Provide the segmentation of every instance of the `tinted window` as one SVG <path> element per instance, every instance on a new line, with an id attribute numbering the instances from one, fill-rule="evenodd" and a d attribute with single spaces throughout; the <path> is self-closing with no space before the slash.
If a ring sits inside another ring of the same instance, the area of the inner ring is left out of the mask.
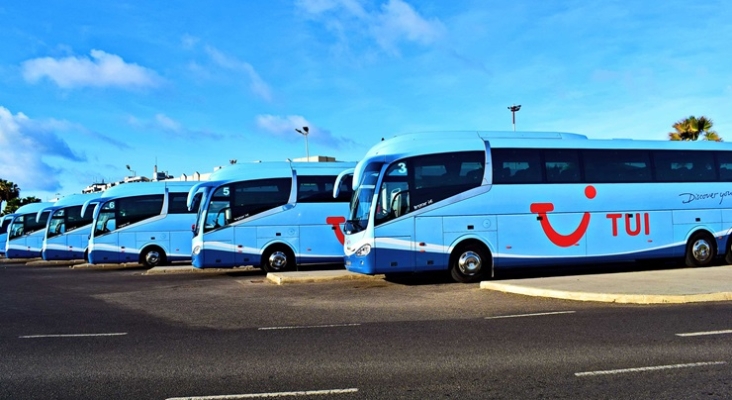
<path id="1" fill-rule="evenodd" d="M 500 184 L 513 184 L 540 183 L 543 181 L 542 174 L 541 151 L 536 149 L 492 149 L 493 177 L 493 183 Z"/>
<path id="2" fill-rule="evenodd" d="M 352 193 L 352 176 L 347 176 L 341 181 L 339 195 L 337 199 L 333 197 L 333 189 L 335 182 L 336 176 L 297 176 L 298 191 L 297 196 L 297 201 L 301 203 L 347 202 L 350 201 Z"/>
<path id="3" fill-rule="evenodd" d="M 484 174 L 484 152 L 471 152 L 445 153 L 409 158 L 397 161 L 389 166 L 380 186 L 376 217 L 376 224 L 382 223 L 405 214 L 422 208 L 480 185 Z"/>
<path id="4" fill-rule="evenodd" d="M 116 222 L 116 228 L 120 228 L 161 214 L 163 203 L 163 195 L 150 195 L 148 196 L 141 196 L 117 199 L 115 204 L 117 221 Z"/>
<path id="5" fill-rule="evenodd" d="M 591 183 L 621 183 L 652 182 L 652 175 L 649 152 L 641 150 L 584 150 L 583 154 L 585 181 Z"/>
<path id="6" fill-rule="evenodd" d="M 723 181 L 728 182 L 732 181 L 732 152 L 717 152 L 717 158 L 719 166 L 718 172 L 718 176 L 719 180 Z"/>
<path id="7" fill-rule="evenodd" d="M 579 153 L 577 150 L 563 149 L 553 149 L 549 150 L 544 150 L 544 161 L 546 177 L 548 183 L 576 183 L 581 181 L 581 167 L 579 159 Z"/>
<path id="8" fill-rule="evenodd" d="M 187 207 L 187 201 L 188 193 L 169 193 L 168 204 L 168 214 L 179 214 L 194 213 L 198 210 L 189 211 Z"/>
<path id="9" fill-rule="evenodd" d="M 7 231 L 8 226 L 10 225 L 11 221 L 10 219 L 7 219 L 3 221 L 1 226 L 0 227 L 0 234 L 6 233 Z"/>
<path id="10" fill-rule="evenodd" d="M 267 179 L 239 182 L 219 187 L 214 193 L 209 203 L 204 231 L 215 229 L 277 207 L 287 204 L 290 194 L 292 182 L 292 178 L 278 178 L 276 179 Z"/>
<path id="11" fill-rule="evenodd" d="M 656 178 L 658 182 L 692 182 L 717 181 L 717 171 L 715 167 L 715 161 L 713 152 L 703 151 L 654 151 L 653 155 Z"/>

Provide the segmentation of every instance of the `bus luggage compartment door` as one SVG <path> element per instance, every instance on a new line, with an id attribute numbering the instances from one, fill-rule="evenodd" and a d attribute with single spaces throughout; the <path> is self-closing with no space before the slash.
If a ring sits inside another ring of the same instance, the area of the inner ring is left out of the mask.
<path id="1" fill-rule="evenodd" d="M 415 271 L 426 270 L 430 270 L 446 268 L 448 257 L 445 253 L 443 239 L 443 219 L 440 217 L 417 217 L 415 220 L 415 241 Z"/>

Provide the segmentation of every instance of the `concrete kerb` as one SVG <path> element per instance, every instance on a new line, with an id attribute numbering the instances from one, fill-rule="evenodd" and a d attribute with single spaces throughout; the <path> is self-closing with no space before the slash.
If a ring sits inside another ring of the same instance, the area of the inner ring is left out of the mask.
<path id="1" fill-rule="evenodd" d="M 249 266 L 233 268 L 204 268 L 202 269 L 196 268 L 191 265 L 175 265 L 171 266 L 153 267 L 142 274 L 145 275 L 175 274 L 222 274 L 246 271 L 259 271 L 260 269 Z"/>
<path id="2" fill-rule="evenodd" d="M 326 270 L 322 271 L 299 271 L 276 273 L 268 273 L 266 279 L 278 285 L 298 283 L 307 283 L 333 281 L 346 280 L 367 280 L 384 279 L 384 275 L 368 275 L 360 274 L 344 270 Z"/>
<path id="3" fill-rule="evenodd" d="M 81 264 L 72 265 L 68 268 L 75 269 L 79 269 L 102 270 L 111 270 L 128 269 L 139 268 L 143 266 L 138 263 L 109 264 L 95 264 L 83 263 Z"/>
<path id="4" fill-rule="evenodd" d="M 10 259 L 3 257 L 4 258 L 0 258 L 0 264 L 25 264 L 29 262 L 38 261 L 42 261 L 42 259 L 40 258 L 18 258 Z"/>
<path id="5" fill-rule="evenodd" d="M 548 289 L 507 284 L 496 282 L 484 281 L 480 283 L 480 289 L 487 289 L 509 293 L 540 297 L 545 297 L 569 300 L 584 301 L 606 302 L 628 304 L 674 304 L 698 302 L 723 301 L 727 301 L 732 300 L 732 292 L 724 292 L 680 295 L 650 294 L 595 293 L 593 292 L 571 291 Z"/>
<path id="6" fill-rule="evenodd" d="M 80 259 L 74 260 L 41 260 L 29 261 L 24 264 L 27 266 L 37 267 L 52 266 L 71 266 L 79 264 L 85 263 L 85 261 Z"/>

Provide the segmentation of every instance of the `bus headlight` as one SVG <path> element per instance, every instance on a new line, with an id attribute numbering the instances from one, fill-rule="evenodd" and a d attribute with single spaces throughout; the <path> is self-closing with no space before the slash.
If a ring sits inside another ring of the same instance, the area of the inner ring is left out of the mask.
<path id="1" fill-rule="evenodd" d="M 355 252 L 356 255 L 361 257 L 366 256 L 370 253 L 371 249 L 371 246 L 368 244 L 366 244 L 362 246 Z"/>
<path id="2" fill-rule="evenodd" d="M 194 255 L 198 255 L 200 253 L 201 249 L 201 247 L 199 246 L 195 246 L 193 249 L 192 254 Z"/>

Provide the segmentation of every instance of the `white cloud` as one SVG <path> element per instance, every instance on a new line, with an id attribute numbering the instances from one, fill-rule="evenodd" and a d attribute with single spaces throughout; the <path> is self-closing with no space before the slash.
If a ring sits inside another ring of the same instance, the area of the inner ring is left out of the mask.
<path id="1" fill-rule="evenodd" d="M 0 148 L 4 149 L 0 153 L 0 179 L 4 179 L 14 182 L 23 190 L 35 190 L 54 191 L 60 188 L 59 177 L 62 171 L 48 164 L 43 158 L 53 156 L 72 161 L 83 161 L 83 158 L 77 155 L 69 148 L 68 144 L 56 135 L 54 131 L 62 122 L 56 121 L 44 122 L 32 120 L 22 113 L 13 114 L 7 109 L 0 105 Z"/>
<path id="2" fill-rule="evenodd" d="M 303 127 L 309 127 L 308 139 L 313 143 L 317 143 L 330 148 L 339 149 L 357 144 L 351 139 L 334 136 L 329 130 L 315 126 L 302 116 L 296 115 L 283 116 L 267 115 L 260 115 L 256 117 L 256 125 L 263 130 L 279 137 L 289 136 L 293 137 L 301 135 L 295 129 L 302 130 Z"/>
<path id="3" fill-rule="evenodd" d="M 257 126 L 268 132 L 278 135 L 286 135 L 296 134 L 295 129 L 300 129 L 306 126 L 310 127 L 311 125 L 304 117 L 297 115 L 292 115 L 284 117 L 271 115 L 260 115 L 256 117 L 256 122 Z"/>
<path id="4" fill-rule="evenodd" d="M 46 57 L 28 60 L 22 63 L 22 73 L 25 80 L 33 84 L 44 78 L 48 78 L 62 88 L 67 89 L 82 87 L 109 87 L 132 88 L 154 87 L 158 85 L 161 79 L 154 71 L 133 63 L 127 63 L 119 56 L 99 50 L 92 50 L 89 57 L 68 57 L 57 59 Z"/>
<path id="5" fill-rule="evenodd" d="M 198 130 L 190 129 L 186 127 L 178 121 L 162 113 L 158 113 L 150 120 L 142 120 L 132 116 L 127 117 L 127 123 L 134 128 L 138 130 L 150 130 L 164 133 L 169 136 L 176 138 L 198 139 L 202 138 L 219 139 L 223 138 L 223 135 L 206 130 Z"/>
<path id="6" fill-rule="evenodd" d="M 261 78 L 252 65 L 246 62 L 240 61 L 223 53 L 211 46 L 206 46 L 205 50 L 213 62 L 222 68 L 235 71 L 242 72 L 247 75 L 250 85 L 250 90 L 263 99 L 269 101 L 272 99 L 272 94 L 269 85 Z"/>
<path id="7" fill-rule="evenodd" d="M 419 15 L 409 4 L 401 0 L 391 0 L 386 4 L 382 5 L 382 13 L 376 16 L 377 21 L 373 27 L 373 33 L 377 41 L 381 47 L 387 50 L 396 51 L 394 46 L 400 41 L 404 40 L 418 43 L 423 45 L 427 45 L 435 42 L 443 35 L 444 27 L 437 19 L 428 20 Z"/>
<path id="8" fill-rule="evenodd" d="M 410 5 L 402 0 L 389 0 L 381 5 L 380 10 L 368 11 L 356 0 L 300 0 L 295 4 L 310 17 L 322 20 L 326 27 L 333 32 L 342 41 L 347 40 L 347 35 L 365 35 L 374 40 L 385 51 L 392 54 L 398 54 L 398 45 L 403 42 L 410 42 L 422 45 L 428 45 L 436 42 L 444 35 L 445 27 L 437 18 L 428 19 L 422 16 Z"/>

